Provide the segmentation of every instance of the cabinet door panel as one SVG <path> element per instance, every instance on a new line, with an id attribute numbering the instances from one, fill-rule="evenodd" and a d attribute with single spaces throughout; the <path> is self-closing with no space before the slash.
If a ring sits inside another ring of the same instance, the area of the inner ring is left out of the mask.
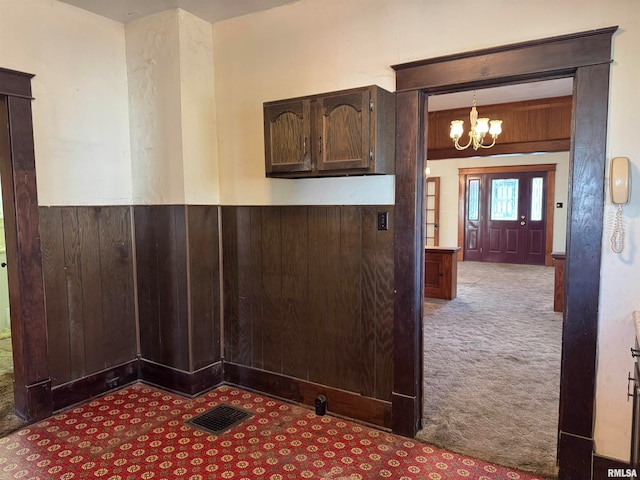
<path id="1" fill-rule="evenodd" d="M 323 96 L 318 99 L 318 123 L 319 136 L 316 140 L 318 146 L 317 167 L 319 171 L 353 169 L 368 169 L 370 162 L 371 133 L 370 124 L 370 109 L 369 104 L 371 96 L 369 89 L 356 92 Z"/>
<path id="2" fill-rule="evenodd" d="M 265 106 L 264 112 L 265 130 L 265 164 L 267 176 L 273 172 L 302 172 L 311 171 L 310 100 L 298 100 L 290 102 L 286 102 Z"/>

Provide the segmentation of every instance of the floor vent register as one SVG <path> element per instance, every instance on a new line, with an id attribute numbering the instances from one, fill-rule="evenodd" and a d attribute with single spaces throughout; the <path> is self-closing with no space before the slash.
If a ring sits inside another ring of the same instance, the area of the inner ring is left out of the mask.
<path id="1" fill-rule="evenodd" d="M 225 404 L 221 404 L 191 419 L 187 423 L 195 427 L 206 431 L 215 435 L 219 435 L 254 415 L 247 411 Z"/>

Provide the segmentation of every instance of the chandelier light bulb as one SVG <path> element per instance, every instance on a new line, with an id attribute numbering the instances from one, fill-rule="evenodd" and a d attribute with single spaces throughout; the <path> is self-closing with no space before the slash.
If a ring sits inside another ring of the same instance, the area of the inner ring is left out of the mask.
<path id="1" fill-rule="evenodd" d="M 461 137 L 464 132 L 464 128 L 463 126 L 464 122 L 461 120 L 455 120 L 451 122 L 451 124 L 450 137 L 457 140 Z"/>
<path id="2" fill-rule="evenodd" d="M 502 120 L 493 120 L 489 122 L 490 124 L 489 132 L 492 136 L 497 137 L 502 131 Z"/>

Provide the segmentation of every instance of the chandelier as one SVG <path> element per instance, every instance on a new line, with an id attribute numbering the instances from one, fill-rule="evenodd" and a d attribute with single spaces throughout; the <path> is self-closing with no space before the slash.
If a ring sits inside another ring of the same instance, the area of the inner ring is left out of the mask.
<path id="1" fill-rule="evenodd" d="M 450 136 L 453 140 L 457 150 L 464 150 L 472 146 L 476 150 L 483 148 L 487 149 L 494 146 L 498 137 L 502 131 L 502 120 L 490 120 L 487 118 L 478 118 L 478 113 L 476 107 L 476 95 L 474 91 L 473 104 L 470 114 L 470 121 L 471 129 L 469 133 L 469 142 L 465 145 L 460 145 L 459 140 L 464 132 L 464 120 L 455 120 L 451 121 L 450 132 Z M 484 145 L 484 138 L 488 132 L 492 138 L 492 143 L 488 145 Z"/>

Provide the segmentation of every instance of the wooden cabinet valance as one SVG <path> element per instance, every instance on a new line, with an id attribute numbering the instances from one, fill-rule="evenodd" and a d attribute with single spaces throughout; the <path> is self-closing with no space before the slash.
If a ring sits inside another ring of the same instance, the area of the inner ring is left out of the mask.
<path id="1" fill-rule="evenodd" d="M 264 109 L 265 161 L 266 176 L 290 178 L 347 175 L 394 174 L 395 138 L 395 95 L 377 86 L 369 86 L 355 89 L 265 103 Z"/>
<path id="2" fill-rule="evenodd" d="M 475 150 L 471 148 L 460 151 L 456 150 L 450 137 L 450 121 L 463 119 L 465 132 L 460 141 L 465 144 L 468 139 L 470 106 L 457 109 L 429 112 L 428 123 L 428 160 L 432 160 L 501 154 L 569 151 L 570 147 L 571 132 L 572 96 L 550 98 L 483 106 L 478 106 L 478 112 L 483 117 L 502 120 L 502 132 L 493 148 Z"/>

